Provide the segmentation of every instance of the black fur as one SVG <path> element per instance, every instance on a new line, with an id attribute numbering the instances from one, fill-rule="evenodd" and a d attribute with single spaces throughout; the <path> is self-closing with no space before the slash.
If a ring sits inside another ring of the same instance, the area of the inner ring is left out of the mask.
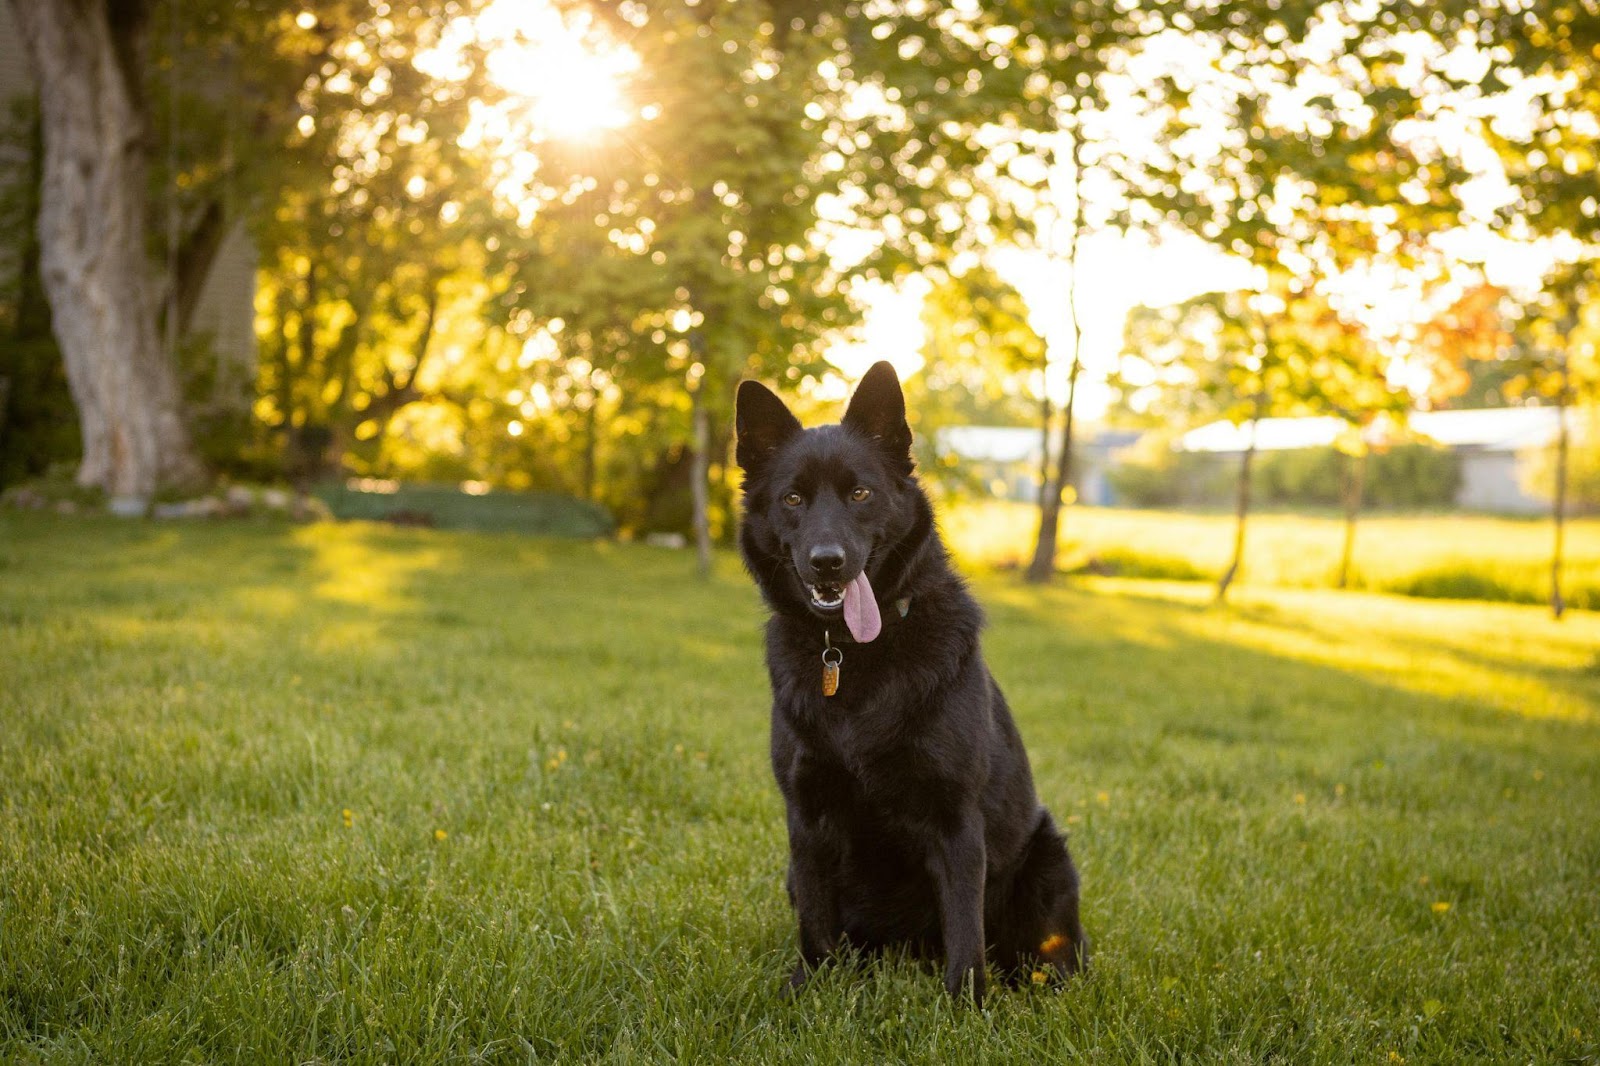
<path id="1" fill-rule="evenodd" d="M 1064 841 L 1036 796 L 1023 743 L 979 649 L 980 609 L 949 563 L 928 499 L 914 479 L 902 392 L 891 365 L 878 362 L 862 380 L 841 425 L 804 430 L 776 395 L 752 380 L 741 383 L 737 404 L 738 461 L 745 470 L 742 556 L 773 614 L 767 628 L 766 655 L 773 695 L 771 757 L 786 807 L 790 849 L 788 889 L 799 923 L 800 960 L 789 983 L 795 988 L 844 941 L 869 951 L 900 942 L 946 956 L 946 987 L 954 997 L 966 987 L 982 1002 L 986 956 L 1009 976 L 1041 963 L 1069 975 L 1085 962 L 1077 876 Z M 872 643 L 853 643 L 838 610 L 814 607 L 808 583 L 847 582 L 864 568 L 880 606 L 883 630 Z M 822 689 L 824 634 L 843 654 L 838 692 L 826 698 Z M 904 618 L 896 604 L 910 598 Z"/>

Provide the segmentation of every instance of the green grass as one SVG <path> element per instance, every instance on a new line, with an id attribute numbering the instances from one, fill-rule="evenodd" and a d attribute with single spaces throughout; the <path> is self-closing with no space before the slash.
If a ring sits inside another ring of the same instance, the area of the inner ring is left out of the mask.
<path id="1" fill-rule="evenodd" d="M 1228 610 L 1206 608 L 1204 585 L 1095 579 L 1038 592 L 1002 574 L 976 583 L 992 619 L 986 647 L 1028 741 L 1041 794 L 1070 831 L 1096 953 L 1091 975 L 1067 986 L 996 991 L 984 1013 L 950 1005 L 935 969 L 903 959 L 827 970 L 795 1003 L 777 995 L 793 954 L 781 809 L 768 767 L 760 604 L 730 556 L 709 585 L 694 581 L 690 555 L 638 547 L 365 526 L 167 525 L 0 514 L 0 1062 L 1058 1062 L 1596 1062 L 1600 1051 L 1600 618 L 1582 612 L 1557 625 L 1536 608 L 1246 588 Z"/>
<path id="2" fill-rule="evenodd" d="M 1553 531 L 1548 519 L 1450 515 L 1373 515 L 1358 524 L 1353 587 L 1420 597 L 1536 603 L 1547 602 Z M 1075 507 L 1065 512 L 1059 540 L 1063 569 L 1085 567 L 1132 577 L 1215 580 L 1231 559 L 1234 531 L 1233 515 Z M 1344 531 L 1343 518 L 1267 513 L 1249 518 L 1243 583 L 1265 586 L 1332 587 L 1336 582 Z M 946 508 L 941 522 L 958 553 L 970 567 L 1012 568 L 1029 560 L 1038 524 L 1036 508 L 1020 503 L 991 502 Z M 1600 611 L 1600 517 L 1569 521 L 1563 589 L 1570 606 Z"/>

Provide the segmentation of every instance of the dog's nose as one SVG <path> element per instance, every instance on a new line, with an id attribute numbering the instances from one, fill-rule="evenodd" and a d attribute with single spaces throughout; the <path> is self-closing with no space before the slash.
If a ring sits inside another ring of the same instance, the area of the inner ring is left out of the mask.
<path id="1" fill-rule="evenodd" d="M 818 575 L 822 577 L 835 577 L 844 566 L 845 556 L 842 547 L 838 545 L 824 545 L 813 548 L 809 556 L 809 562 Z"/>

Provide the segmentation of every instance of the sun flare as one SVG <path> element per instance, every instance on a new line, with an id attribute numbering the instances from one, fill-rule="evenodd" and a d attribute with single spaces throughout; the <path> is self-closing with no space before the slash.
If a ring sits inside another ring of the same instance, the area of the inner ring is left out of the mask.
<path id="1" fill-rule="evenodd" d="M 627 80 L 638 68 L 638 58 L 627 49 L 602 42 L 591 26 L 576 24 L 548 5 L 520 0 L 496 0 L 477 18 L 479 38 L 493 43 L 487 62 L 489 74 L 500 86 L 522 100 L 533 136 L 540 140 L 583 140 L 624 126 L 636 116 L 624 90 Z"/>

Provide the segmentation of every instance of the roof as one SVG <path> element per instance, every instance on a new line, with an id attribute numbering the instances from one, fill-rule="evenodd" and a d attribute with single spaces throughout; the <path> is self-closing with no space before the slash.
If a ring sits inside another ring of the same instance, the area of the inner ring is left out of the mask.
<path id="1" fill-rule="evenodd" d="M 1501 452 L 1514 452 L 1546 445 L 1556 437 L 1558 412 L 1554 407 L 1529 407 L 1414 412 L 1408 417 L 1410 431 L 1446 447 Z M 1343 420 L 1330 416 L 1261 419 L 1256 429 L 1256 448 L 1263 451 L 1292 450 L 1331 445 L 1348 427 Z M 1189 452 L 1242 452 L 1249 446 L 1250 423 L 1235 424 L 1228 421 L 1216 421 L 1190 431 L 1179 438 L 1178 449 Z"/>

